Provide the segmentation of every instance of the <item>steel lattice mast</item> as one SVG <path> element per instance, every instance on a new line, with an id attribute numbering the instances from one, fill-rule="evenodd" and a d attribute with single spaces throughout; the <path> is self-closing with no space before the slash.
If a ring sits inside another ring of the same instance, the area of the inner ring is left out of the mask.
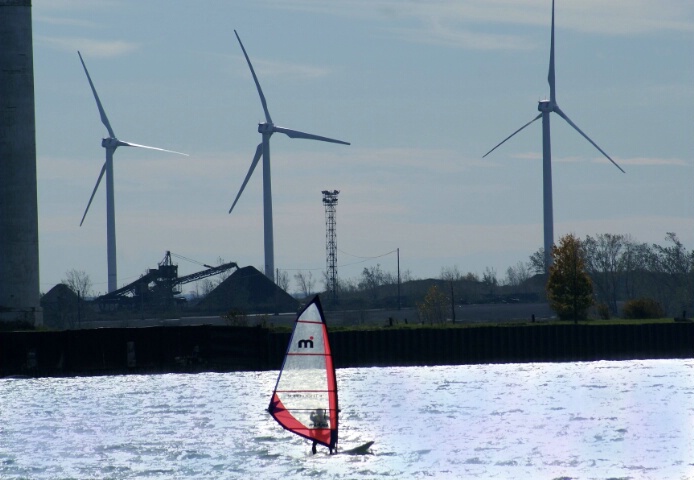
<path id="1" fill-rule="evenodd" d="M 331 191 L 326 190 L 322 191 L 323 197 L 323 203 L 325 207 L 326 223 L 326 247 L 327 289 L 328 295 L 333 303 L 337 303 L 338 299 L 337 259 L 336 232 L 336 224 L 335 215 L 339 191 L 335 190 Z"/>

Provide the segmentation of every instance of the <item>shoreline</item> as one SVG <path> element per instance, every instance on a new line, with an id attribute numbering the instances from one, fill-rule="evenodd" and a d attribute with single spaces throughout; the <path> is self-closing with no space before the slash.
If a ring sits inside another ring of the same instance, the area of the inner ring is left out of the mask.
<path id="1" fill-rule="evenodd" d="M 597 320 L 588 324 L 542 324 L 453 327 L 382 328 L 339 330 L 331 331 L 331 347 L 337 368 L 393 366 L 424 366 L 470 364 L 551 362 L 683 358 L 694 358 L 694 323 L 682 322 L 626 324 L 602 324 Z M 184 373 L 274 370 L 280 368 L 290 334 L 261 327 L 241 327 L 201 325 L 131 328 L 111 328 L 53 331 L 0 332 L 0 377 L 44 377 Z"/>

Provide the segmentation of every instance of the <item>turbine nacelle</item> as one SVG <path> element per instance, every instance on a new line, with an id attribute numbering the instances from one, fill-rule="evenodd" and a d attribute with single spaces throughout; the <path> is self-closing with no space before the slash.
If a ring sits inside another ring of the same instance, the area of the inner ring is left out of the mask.
<path id="1" fill-rule="evenodd" d="M 114 149 L 122 144 L 118 139 L 111 137 L 107 137 L 109 138 L 103 138 L 102 141 L 102 147 L 109 149 L 109 148 Z"/>
<path id="2" fill-rule="evenodd" d="M 270 123 L 264 122 L 266 123 L 259 123 L 258 126 L 258 132 L 262 134 L 270 134 L 274 133 L 274 125 Z"/>
<path id="3" fill-rule="evenodd" d="M 556 106 L 556 103 L 555 103 L 550 100 L 546 100 L 546 99 L 538 102 L 538 111 L 545 113 L 549 113 L 554 111 Z"/>

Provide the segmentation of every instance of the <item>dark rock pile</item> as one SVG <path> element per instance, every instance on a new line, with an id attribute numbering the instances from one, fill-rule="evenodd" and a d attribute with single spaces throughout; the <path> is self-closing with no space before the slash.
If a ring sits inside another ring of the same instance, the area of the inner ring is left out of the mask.
<path id="1" fill-rule="evenodd" d="M 213 314 L 224 315 L 232 311 L 243 314 L 254 314 L 263 313 L 272 314 L 277 313 L 296 312 L 299 306 L 299 302 L 269 279 L 262 273 L 252 266 L 248 266 L 238 269 L 197 304 L 196 309 L 202 312 Z"/>

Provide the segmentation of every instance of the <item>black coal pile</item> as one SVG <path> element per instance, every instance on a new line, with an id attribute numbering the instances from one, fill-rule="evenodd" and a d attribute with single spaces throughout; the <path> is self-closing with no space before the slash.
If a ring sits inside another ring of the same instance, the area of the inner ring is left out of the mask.
<path id="1" fill-rule="evenodd" d="M 277 313 L 296 312 L 299 306 L 299 302 L 269 279 L 262 273 L 252 266 L 247 266 L 237 270 L 197 304 L 196 310 L 212 314 L 225 314 L 231 311 L 235 311 L 245 314 L 254 314 L 263 313 L 272 314 Z"/>

